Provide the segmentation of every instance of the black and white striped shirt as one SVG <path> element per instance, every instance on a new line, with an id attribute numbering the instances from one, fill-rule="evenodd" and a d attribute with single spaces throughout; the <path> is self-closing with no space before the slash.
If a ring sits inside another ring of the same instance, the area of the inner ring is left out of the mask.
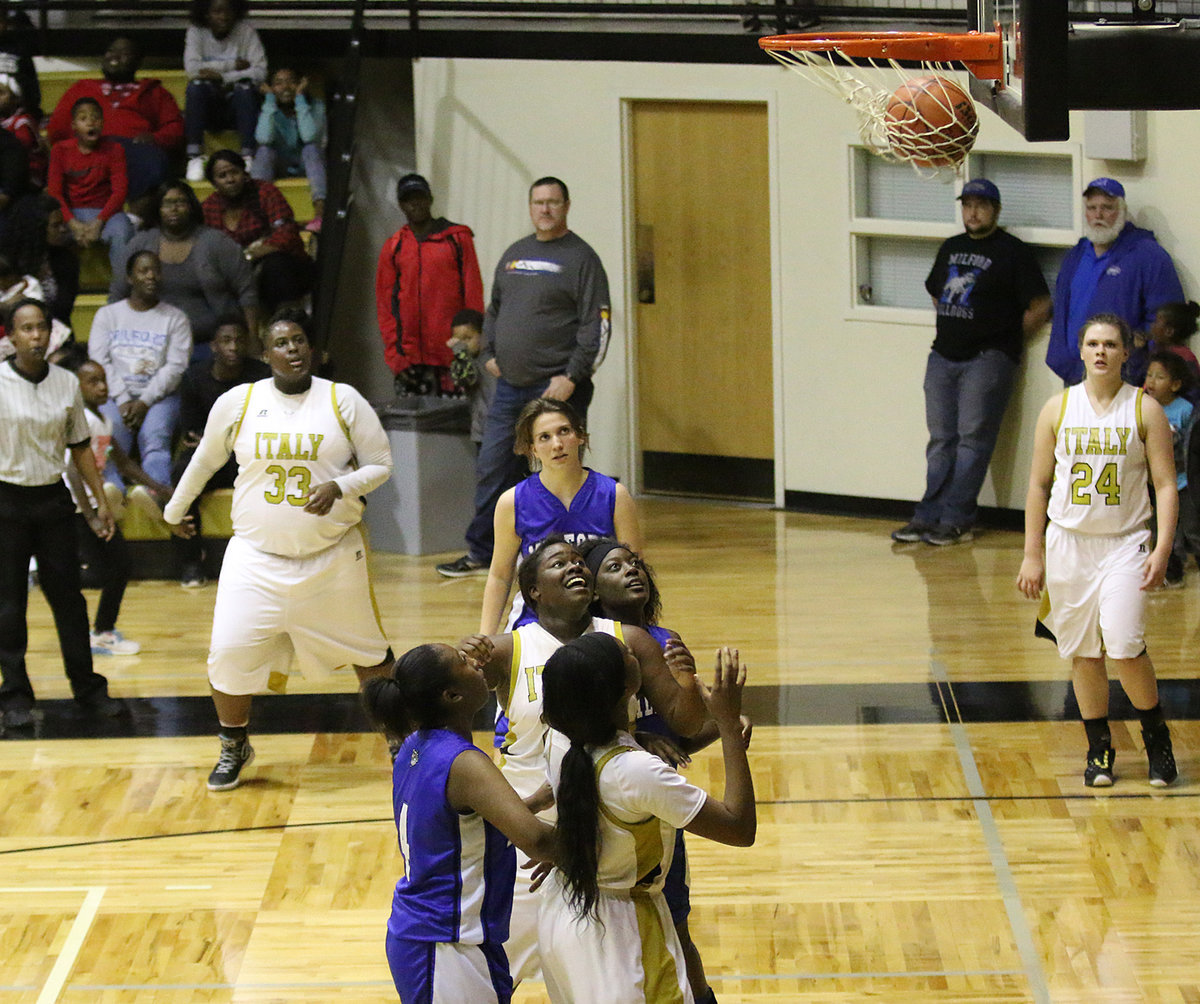
<path id="1" fill-rule="evenodd" d="M 89 443 L 90 437 L 78 379 L 70 372 L 51 364 L 42 380 L 34 381 L 17 370 L 12 359 L 0 364 L 0 482 L 29 487 L 48 485 L 60 480 L 64 472 L 66 447 Z"/>

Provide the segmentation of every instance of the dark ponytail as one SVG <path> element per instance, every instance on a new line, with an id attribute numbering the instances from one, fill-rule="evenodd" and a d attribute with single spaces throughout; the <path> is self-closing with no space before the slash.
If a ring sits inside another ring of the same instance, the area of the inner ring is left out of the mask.
<path id="1" fill-rule="evenodd" d="M 558 842 L 561 854 L 559 868 L 564 878 L 568 903 L 580 918 L 597 916 L 600 801 L 595 766 L 587 748 L 608 745 L 617 735 L 612 712 L 625 693 L 624 655 L 620 644 L 610 635 L 594 633 L 577 638 L 551 654 L 543 671 L 543 712 L 546 723 L 565 735 L 572 745 L 563 760 L 556 799 Z"/>
<path id="2" fill-rule="evenodd" d="M 1172 330 L 1175 342 L 1182 343 L 1197 331 L 1198 321 L 1200 317 L 1200 305 L 1193 301 L 1173 302 L 1160 305 L 1157 309 L 1157 313 L 1161 315 L 1167 326 Z"/>
<path id="3" fill-rule="evenodd" d="M 434 728 L 444 724 L 445 714 L 441 693 L 450 685 L 451 662 L 445 646 L 426 644 L 415 647 L 404 654 L 396 661 L 391 676 L 373 678 L 364 685 L 362 699 L 365 709 L 373 721 L 397 737 L 404 737 L 415 730 Z"/>

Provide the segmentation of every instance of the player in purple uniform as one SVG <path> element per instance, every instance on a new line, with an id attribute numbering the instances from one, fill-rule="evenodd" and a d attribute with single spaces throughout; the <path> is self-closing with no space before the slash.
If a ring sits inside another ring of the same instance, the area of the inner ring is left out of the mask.
<path id="1" fill-rule="evenodd" d="M 508 935 L 516 861 L 513 843 L 531 858 L 546 861 L 553 857 L 554 830 L 531 813 L 489 758 L 471 743 L 471 721 L 488 699 L 488 685 L 476 660 L 447 645 L 420 645 L 401 656 L 389 677 L 372 678 L 363 689 L 364 704 L 375 720 L 396 735 L 407 736 L 393 765 L 393 803 L 399 843 L 407 874 L 397 882 L 385 945 L 398 996 L 404 1004 L 444 1000 L 505 1004 L 512 999 L 512 982 L 503 945 Z M 489 642 L 476 640 L 476 651 L 486 650 Z"/>
<path id="2" fill-rule="evenodd" d="M 581 419 L 569 404 L 541 397 L 529 402 L 522 410 L 515 427 L 514 452 L 527 457 L 534 474 L 500 496 L 495 512 L 494 527 L 495 545 L 484 592 L 479 631 L 487 636 L 501 631 L 503 611 L 509 598 L 518 558 L 528 556 L 539 542 L 553 533 L 560 533 L 576 546 L 593 537 L 610 536 L 625 540 L 640 550 L 643 545 L 635 504 L 627 489 L 613 479 L 583 466 L 583 454 L 589 441 Z M 533 620 L 532 615 L 517 621 L 517 625 Z"/>
<path id="3" fill-rule="evenodd" d="M 632 547 L 604 537 L 587 543 L 582 553 L 594 579 L 595 598 L 591 608 L 593 614 L 644 628 L 662 647 L 668 667 L 674 671 L 696 674 L 694 658 L 678 633 L 657 623 L 663 606 L 652 570 Z M 688 980 L 697 1004 L 716 1004 L 716 997 L 706 977 L 702 958 L 691 937 L 688 922 L 690 911 L 690 888 L 683 829 L 677 829 L 673 858 L 663 889 L 687 967 Z M 634 736 L 638 743 L 676 768 L 689 764 L 691 755 L 720 738 L 716 723 L 710 718 L 695 737 L 686 740 L 672 731 L 639 691 Z M 752 731 L 751 722 L 744 714 L 741 718 L 745 747 L 749 747 Z"/>

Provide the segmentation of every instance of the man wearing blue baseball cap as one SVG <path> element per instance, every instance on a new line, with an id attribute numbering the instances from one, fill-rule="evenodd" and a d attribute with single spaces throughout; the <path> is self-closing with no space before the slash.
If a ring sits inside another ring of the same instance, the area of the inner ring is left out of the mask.
<path id="1" fill-rule="evenodd" d="M 1026 337 L 1040 329 L 1050 314 L 1049 290 L 1030 247 L 998 226 L 1001 203 L 998 187 L 987 178 L 968 180 L 959 196 L 964 231 L 943 242 L 925 284 L 937 310 L 936 335 L 928 358 L 924 386 L 928 432 L 926 489 L 910 522 L 890 535 L 898 542 L 923 542 L 944 547 L 973 539 L 978 496 L 988 468 Z"/>
<path id="2" fill-rule="evenodd" d="M 1079 351 L 1078 335 L 1086 319 L 1098 313 L 1113 313 L 1125 320 L 1135 331 L 1148 332 L 1160 305 L 1184 300 L 1182 288 L 1170 255 L 1159 245 L 1152 232 L 1129 223 L 1124 186 L 1114 178 L 1102 177 L 1092 180 L 1083 191 L 1085 218 L 1083 239 L 1065 256 L 1055 287 L 1053 325 L 1045 363 L 1069 386 L 1082 380 L 1083 366 Z M 1126 373 L 1136 383 L 1138 374 Z"/>

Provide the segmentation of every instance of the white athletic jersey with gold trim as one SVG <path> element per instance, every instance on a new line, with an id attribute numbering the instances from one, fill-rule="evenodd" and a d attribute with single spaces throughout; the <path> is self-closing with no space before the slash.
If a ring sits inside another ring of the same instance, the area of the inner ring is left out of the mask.
<path id="1" fill-rule="evenodd" d="M 281 393 L 270 378 L 231 389 L 218 399 L 209 415 L 202 441 L 164 513 L 167 522 L 178 523 L 209 478 L 234 452 L 239 469 L 234 487 L 232 515 L 234 533 L 261 551 L 286 557 L 302 557 L 315 554 L 338 542 L 349 528 L 360 522 L 363 506 L 362 496 L 390 477 L 392 462 L 387 437 L 374 410 L 354 388 L 314 377 L 307 393 L 292 395 Z M 310 489 L 327 481 L 336 481 L 343 492 L 327 515 L 317 516 L 303 510 Z"/>
<path id="2" fill-rule="evenodd" d="M 1124 383 L 1104 415 L 1097 415 L 1082 383 L 1065 390 L 1056 429 L 1054 477 L 1048 509 L 1049 519 L 1061 527 L 1083 534 L 1100 536 L 1119 535 L 1144 527 L 1152 514 L 1148 491 L 1148 478 L 1141 407 L 1143 390 Z"/>
<path id="3" fill-rule="evenodd" d="M 517 793 L 524 799 L 535 792 L 547 781 L 547 734 L 551 731 L 541 720 L 543 695 L 542 672 L 547 659 L 564 644 L 535 622 L 519 627 L 513 634 L 513 647 L 506 714 L 510 725 L 503 741 L 500 769 Z M 591 631 L 609 634 L 623 641 L 621 625 L 610 619 L 593 617 Z"/>

